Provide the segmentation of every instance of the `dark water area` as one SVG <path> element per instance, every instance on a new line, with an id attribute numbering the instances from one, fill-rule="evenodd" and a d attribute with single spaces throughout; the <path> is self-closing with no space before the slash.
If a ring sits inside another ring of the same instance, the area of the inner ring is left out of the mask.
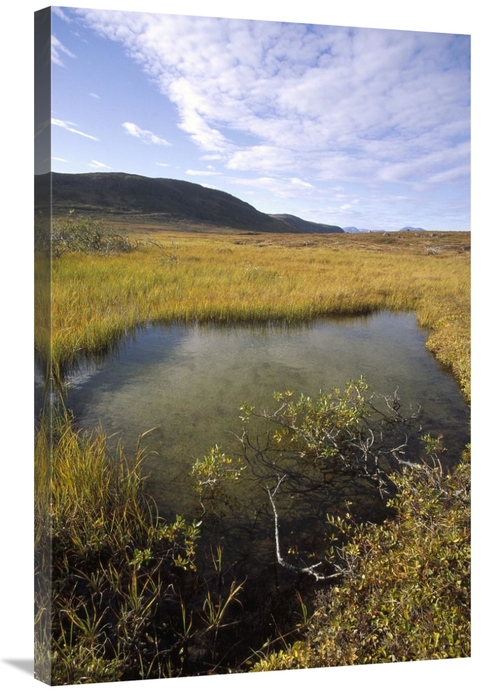
<path id="1" fill-rule="evenodd" d="M 111 438 L 110 447 L 119 439 L 127 454 L 134 453 L 140 434 L 154 428 L 143 440 L 149 454 L 143 469 L 148 476 L 147 486 L 165 519 L 180 514 L 190 518 L 200 515 L 200 504 L 188 474 L 197 458 L 203 458 L 216 443 L 230 455 L 238 456 L 240 448 L 236 436 L 241 434 L 240 405 L 245 402 L 270 411 L 276 408 L 273 392 L 288 390 L 313 397 L 363 375 L 374 391 L 389 396 L 396 390 L 405 407 L 421 408 L 419 420 L 424 432 L 443 435 L 448 463 L 456 461 L 469 438 L 469 410 L 451 374 L 440 367 L 425 347 L 427 333 L 418 327 L 413 314 L 385 312 L 363 318 L 326 319 L 298 326 L 269 325 L 253 326 L 177 325 L 148 327 L 127 338 L 116 353 L 98 365 L 82 367 L 68 378 L 68 405 L 82 428 L 101 426 Z M 254 555 L 262 565 L 273 561 L 274 540 L 272 515 L 264 484 L 250 477 L 239 482 L 232 510 L 227 504 L 223 520 L 215 524 L 203 516 L 205 535 L 226 546 L 232 557 Z M 294 538 L 314 552 L 316 537 L 324 534 L 325 514 L 353 498 L 361 512 L 376 513 L 378 500 L 369 486 L 346 483 L 332 494 L 280 499 L 280 527 L 290 546 Z"/>

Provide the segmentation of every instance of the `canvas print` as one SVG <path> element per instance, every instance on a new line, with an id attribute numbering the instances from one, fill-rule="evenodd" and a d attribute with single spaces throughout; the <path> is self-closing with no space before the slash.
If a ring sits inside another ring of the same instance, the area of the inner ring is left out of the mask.
<path id="1" fill-rule="evenodd" d="M 45 683 L 63 685 L 470 657 L 470 36 L 449 34 L 52 6 L 35 13 L 36 95 L 35 131 L 36 411 L 35 490 L 35 675 Z"/>

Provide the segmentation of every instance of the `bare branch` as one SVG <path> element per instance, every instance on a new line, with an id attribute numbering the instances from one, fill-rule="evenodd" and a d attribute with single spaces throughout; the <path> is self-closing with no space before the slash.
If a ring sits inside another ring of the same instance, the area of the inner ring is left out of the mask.
<path id="1" fill-rule="evenodd" d="M 315 570 L 323 564 L 321 561 L 313 565 L 301 568 L 288 563 L 282 558 L 280 549 L 279 528 L 279 521 L 276 506 L 274 500 L 274 496 L 282 483 L 285 479 L 287 477 L 282 475 L 272 493 L 268 486 L 266 488 L 273 511 L 274 516 L 276 557 L 279 564 L 283 567 L 296 573 L 304 573 L 309 574 L 314 577 L 318 581 L 327 581 L 340 576 L 345 572 L 335 564 L 336 572 L 329 575 L 322 575 Z"/>

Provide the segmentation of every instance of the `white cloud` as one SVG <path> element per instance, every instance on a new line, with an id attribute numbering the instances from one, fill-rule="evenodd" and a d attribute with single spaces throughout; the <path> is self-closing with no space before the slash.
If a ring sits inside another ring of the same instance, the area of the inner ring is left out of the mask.
<path id="1" fill-rule="evenodd" d="M 274 195 L 280 198 L 294 198 L 298 192 L 303 192 L 307 189 L 313 186 L 297 178 L 286 179 L 282 179 L 271 177 L 260 177 L 255 179 L 245 178 L 235 178 L 231 181 L 238 185 L 243 185 L 258 188 Z"/>
<path id="2" fill-rule="evenodd" d="M 232 172 L 254 172 L 257 177 L 243 179 L 248 186 L 269 185 L 277 196 L 309 192 L 323 181 L 361 182 L 368 186 L 401 183 L 417 188 L 448 183 L 468 175 L 469 157 L 461 147 L 469 142 L 470 116 L 469 37 L 417 32 L 363 29 L 169 15 L 156 15 L 98 10 L 74 10 L 83 22 L 101 35 L 119 43 L 176 109 L 178 126 L 203 153 L 202 160 L 216 160 Z M 152 143 L 157 136 L 128 122 L 128 133 Z"/>
<path id="3" fill-rule="evenodd" d="M 290 181 L 291 184 L 297 186 L 307 188 L 313 188 L 313 185 L 298 178 L 292 178 Z"/>
<path id="4" fill-rule="evenodd" d="M 55 161 L 67 163 L 68 161 L 67 159 L 59 157 L 54 156 L 50 157 Z"/>
<path id="5" fill-rule="evenodd" d="M 247 148 L 242 148 L 229 156 L 227 160 L 227 168 L 231 170 L 249 170 L 274 172 L 287 170 L 292 171 L 295 169 L 295 155 L 290 151 L 280 147 L 264 145 L 259 145 Z"/>
<path id="6" fill-rule="evenodd" d="M 164 146 L 171 146 L 170 142 L 156 135 L 152 132 L 141 128 L 135 124 L 130 122 L 126 122 L 122 124 L 122 125 L 126 132 L 131 135 L 140 139 L 144 142 L 148 144 L 152 144 Z"/>
<path id="7" fill-rule="evenodd" d="M 96 94 L 91 92 L 90 94 L 89 92 L 89 96 L 91 96 L 91 97 L 96 99 L 100 99 L 100 97 Z"/>
<path id="8" fill-rule="evenodd" d="M 51 118 L 51 124 L 55 126 L 63 128 L 72 133 L 77 134 L 84 137 L 96 141 L 100 140 L 96 137 L 83 132 L 75 128 L 75 123 L 54 118 Z"/>
<path id="9" fill-rule="evenodd" d="M 440 182 L 455 179 L 457 174 L 468 175 L 470 162 L 470 142 L 463 142 L 455 146 L 437 150 L 422 156 L 417 156 L 410 160 L 392 163 L 383 167 L 379 174 L 380 180 L 409 182 L 417 179 L 422 183 Z"/>
<path id="10" fill-rule="evenodd" d="M 66 67 L 61 57 L 61 53 L 69 57 L 73 58 L 77 57 L 73 53 L 60 42 L 55 35 L 51 35 L 51 62 L 59 66 Z"/>
<path id="11" fill-rule="evenodd" d="M 189 169 L 185 171 L 187 175 L 196 176 L 217 176 L 222 174 L 219 172 L 207 170 L 200 170 L 202 171 Z"/>
<path id="12" fill-rule="evenodd" d="M 97 169 L 108 169 L 112 170 L 112 167 L 109 166 L 103 163 L 96 160 L 92 160 L 91 162 L 87 164 L 88 166 L 89 167 Z"/>
<path id="13" fill-rule="evenodd" d="M 427 182 L 432 184 L 437 183 L 445 183 L 456 180 L 463 179 L 468 177 L 470 173 L 470 167 L 469 163 L 461 166 L 457 166 L 454 168 L 447 168 L 447 169 L 429 176 Z"/>
<path id="14" fill-rule="evenodd" d="M 61 19 L 68 23 L 71 21 L 67 15 L 66 15 L 61 7 L 51 7 L 53 13 Z"/>

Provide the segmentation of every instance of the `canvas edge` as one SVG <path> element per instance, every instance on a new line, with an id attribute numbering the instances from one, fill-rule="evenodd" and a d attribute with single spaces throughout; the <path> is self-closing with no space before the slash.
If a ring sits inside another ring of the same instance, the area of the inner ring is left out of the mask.
<path id="1" fill-rule="evenodd" d="M 51 333 L 51 95 L 51 7 L 34 12 L 34 68 L 35 82 L 34 127 L 34 298 L 35 374 L 35 430 L 39 432 L 42 425 L 48 426 L 50 441 L 51 401 L 50 391 L 51 377 L 50 367 Z M 35 453 L 34 478 L 35 525 L 35 567 L 34 594 L 35 598 L 34 633 L 34 677 L 42 682 L 51 684 L 52 559 L 52 544 L 50 524 L 50 476 L 51 472 L 50 453 L 46 456 L 46 464 L 40 464 L 40 456 Z"/>

